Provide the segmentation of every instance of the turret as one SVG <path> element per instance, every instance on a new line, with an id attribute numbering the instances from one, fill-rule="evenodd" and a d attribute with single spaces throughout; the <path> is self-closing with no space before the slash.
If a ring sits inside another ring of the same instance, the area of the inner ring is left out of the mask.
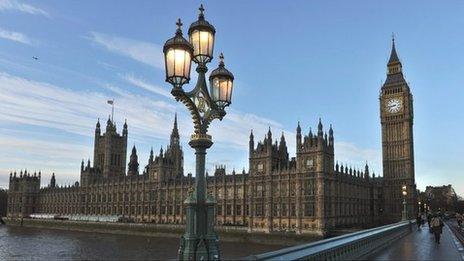
<path id="1" fill-rule="evenodd" d="M 99 136 L 101 135 L 101 131 L 100 126 L 99 117 L 96 124 L 95 132 L 95 136 Z"/>
<path id="2" fill-rule="evenodd" d="M 52 175 L 50 182 L 50 186 L 51 188 L 55 188 L 56 186 L 56 182 L 55 175 L 53 172 Z"/>
<path id="3" fill-rule="evenodd" d="M 365 178 L 368 179 L 369 177 L 369 167 L 367 163 L 367 160 L 366 162 L 364 174 Z"/>
<path id="4" fill-rule="evenodd" d="M 122 135 L 127 137 L 128 135 L 128 129 L 127 120 L 125 120 L 125 122 L 123 126 L 123 132 Z"/>
<path id="5" fill-rule="evenodd" d="M 251 155 L 254 149 L 254 139 L 253 130 L 251 130 L 249 138 L 249 155 L 251 158 Z"/>
<path id="6" fill-rule="evenodd" d="M 149 164 L 153 163 L 154 157 L 153 147 L 151 147 L 149 159 Z"/>
<path id="7" fill-rule="evenodd" d="M 322 138 L 323 134 L 323 126 L 321 120 L 321 118 L 319 118 L 318 128 L 318 132 L 317 136 Z"/>
<path id="8" fill-rule="evenodd" d="M 334 139 L 332 126 L 330 123 L 329 136 L 329 146 L 334 146 Z"/>
<path id="9" fill-rule="evenodd" d="M 109 116 L 107 121 L 106 130 L 107 133 L 112 131 L 113 128 L 113 124 L 111 120 L 110 115 Z"/>
<path id="10" fill-rule="evenodd" d="M 132 149 L 132 152 L 130 157 L 130 161 L 128 165 L 128 176 L 137 176 L 139 173 L 139 169 L 138 158 L 136 149 L 135 144 Z"/>
<path id="11" fill-rule="evenodd" d="M 267 143 L 269 147 L 272 147 L 272 137 L 271 128 L 269 127 L 267 135 L 267 139 L 268 143 Z"/>
<path id="12" fill-rule="evenodd" d="M 300 123 L 298 120 L 298 123 L 296 131 L 296 135 L 297 151 L 299 151 L 297 150 L 301 147 L 302 141 L 302 137 Z"/>

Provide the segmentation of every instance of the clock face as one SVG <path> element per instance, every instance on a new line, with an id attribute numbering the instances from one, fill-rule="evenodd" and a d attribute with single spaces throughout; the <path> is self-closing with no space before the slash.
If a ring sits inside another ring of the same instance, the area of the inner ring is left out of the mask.
<path id="1" fill-rule="evenodd" d="M 386 105 L 386 111 L 390 113 L 396 113 L 400 111 L 402 107 L 402 100 L 399 98 L 394 98 L 387 100 Z"/>

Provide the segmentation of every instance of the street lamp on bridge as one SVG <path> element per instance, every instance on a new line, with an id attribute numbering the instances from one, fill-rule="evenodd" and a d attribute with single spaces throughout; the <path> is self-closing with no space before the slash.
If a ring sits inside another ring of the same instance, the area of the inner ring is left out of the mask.
<path id="1" fill-rule="evenodd" d="M 402 188 L 403 201 L 403 205 L 402 220 L 404 221 L 408 219 L 407 214 L 406 195 L 407 197 L 407 186 L 405 185 L 403 185 Z"/>
<path id="2" fill-rule="evenodd" d="M 204 18 L 204 9 L 201 4 L 198 20 L 190 25 L 188 32 L 189 42 L 183 37 L 181 28 L 182 24 L 179 18 L 176 24 L 177 29 L 174 37 L 166 41 L 163 50 L 165 57 L 166 81 L 172 85 L 171 93 L 177 101 L 184 103 L 188 109 L 192 117 L 194 125 L 194 132 L 191 136 L 189 144 L 195 150 L 196 158 L 196 171 L 194 192 L 190 193 L 184 203 L 186 207 L 186 230 L 181 240 L 178 256 L 180 260 L 215 260 L 220 259 L 220 253 L 218 245 L 218 237 L 214 230 L 215 218 L 215 199 L 206 193 L 205 166 L 206 149 L 213 145 L 211 137 L 207 132 L 210 123 L 215 119 L 222 120 L 226 113 L 224 108 L 230 105 L 234 78 L 233 74 L 225 68 L 224 57 L 221 52 L 218 68 L 212 71 L 209 77 L 210 87 L 209 92 L 205 75 L 208 69 L 206 64 L 212 60 L 216 29 Z M 194 89 L 187 92 L 181 87 L 190 81 L 191 60 L 197 64 L 198 79 Z"/>

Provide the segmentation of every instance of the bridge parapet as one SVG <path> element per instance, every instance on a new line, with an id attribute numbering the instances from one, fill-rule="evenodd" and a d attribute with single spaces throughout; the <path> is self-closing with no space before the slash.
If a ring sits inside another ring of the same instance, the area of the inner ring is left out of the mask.
<path id="1" fill-rule="evenodd" d="M 315 242 L 307 244 L 290 247 L 279 250 L 261 254 L 249 256 L 244 259 L 248 260 L 348 260 L 359 259 L 375 252 L 387 246 L 391 243 L 404 236 L 410 232 L 413 221 L 404 221 L 397 223 L 391 224 L 344 235 Z"/>

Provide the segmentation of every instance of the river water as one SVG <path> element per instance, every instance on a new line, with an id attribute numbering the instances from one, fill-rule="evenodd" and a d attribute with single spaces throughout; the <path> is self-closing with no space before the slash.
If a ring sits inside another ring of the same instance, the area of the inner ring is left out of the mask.
<path id="1" fill-rule="evenodd" d="M 0 260 L 69 260 L 73 259 L 100 260 L 158 260 L 175 259 L 179 243 L 179 239 L 175 238 L 162 238 L 142 236 L 123 235 L 69 231 L 0 225 Z M 223 259 L 236 259 L 253 254 L 257 254 L 282 248 L 284 246 L 268 245 L 254 243 L 236 242 L 221 242 L 220 247 Z"/>

